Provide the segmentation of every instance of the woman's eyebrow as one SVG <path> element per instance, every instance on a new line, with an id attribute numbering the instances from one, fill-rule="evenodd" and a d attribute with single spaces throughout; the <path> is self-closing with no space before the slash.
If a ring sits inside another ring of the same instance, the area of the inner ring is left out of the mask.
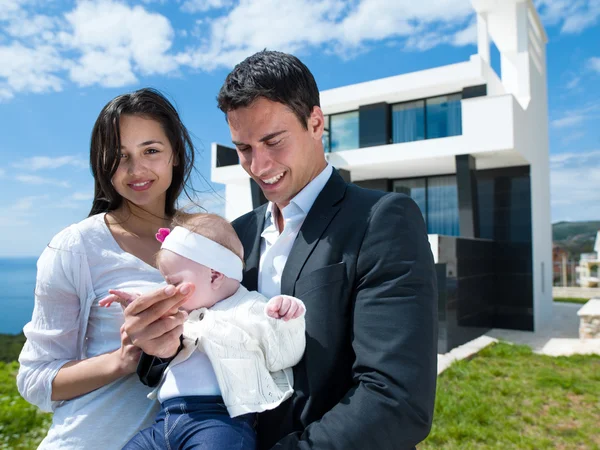
<path id="1" fill-rule="evenodd" d="M 155 144 L 165 145 L 162 141 L 152 139 L 154 140 L 151 140 L 145 141 L 139 144 L 137 144 L 137 147 L 142 147 Z M 121 145 L 122 150 L 123 149 L 128 147 L 124 145 Z"/>

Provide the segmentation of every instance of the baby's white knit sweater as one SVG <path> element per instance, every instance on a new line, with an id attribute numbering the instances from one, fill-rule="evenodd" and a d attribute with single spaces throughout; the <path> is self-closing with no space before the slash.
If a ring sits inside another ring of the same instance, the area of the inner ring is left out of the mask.
<path id="1" fill-rule="evenodd" d="M 298 318 L 286 321 L 269 317 L 264 310 L 268 299 L 256 291 L 249 291 L 242 286 L 230 297 L 219 302 L 209 309 L 205 308 L 193 310 L 184 325 L 183 341 L 184 347 L 171 363 L 163 375 L 161 385 L 171 367 L 185 362 L 195 350 L 199 350 L 207 355 L 213 367 L 224 402 L 231 417 L 254 412 L 260 412 L 274 408 L 290 397 L 293 391 L 293 377 L 291 367 L 299 362 L 305 350 L 305 324 L 304 313 Z M 160 388 L 160 384 L 148 397 L 155 399 Z"/>

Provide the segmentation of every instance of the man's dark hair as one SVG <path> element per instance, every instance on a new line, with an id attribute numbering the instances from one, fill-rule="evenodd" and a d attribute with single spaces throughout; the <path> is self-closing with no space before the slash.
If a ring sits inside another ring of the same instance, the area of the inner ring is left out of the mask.
<path id="1" fill-rule="evenodd" d="M 259 97 L 284 104 L 291 109 L 298 118 L 305 129 L 307 129 L 307 121 L 315 105 L 320 107 L 319 93 L 315 79 L 309 69 L 295 56 L 280 52 L 263 50 L 247 58 L 236 66 L 226 79 L 217 98 L 218 106 L 225 114 L 240 107 L 248 107 Z"/>

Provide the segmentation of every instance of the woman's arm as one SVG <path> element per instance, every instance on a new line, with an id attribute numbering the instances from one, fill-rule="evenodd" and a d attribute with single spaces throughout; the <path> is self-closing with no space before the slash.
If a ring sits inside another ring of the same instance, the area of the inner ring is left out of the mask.
<path id="1" fill-rule="evenodd" d="M 51 401 L 65 401 L 83 395 L 110 383 L 124 376 L 135 372 L 140 355 L 142 351 L 130 343 L 125 334 L 121 330 L 121 348 L 111 352 L 82 360 L 67 361 L 58 372 L 52 383 Z"/>
<path id="2" fill-rule="evenodd" d="M 86 360 L 80 361 L 80 339 L 83 332 L 81 317 L 88 315 L 81 309 L 91 288 L 87 258 L 79 233 L 73 226 L 64 230 L 55 237 L 39 258 L 35 294 L 35 303 L 32 319 L 23 329 L 27 340 L 19 357 L 20 366 L 17 381 L 18 390 L 26 400 L 46 411 L 52 411 L 57 405 L 57 401 L 67 400 L 94 390 L 134 370 L 131 361 L 137 351 L 123 343 L 122 348 L 110 353 Z"/>

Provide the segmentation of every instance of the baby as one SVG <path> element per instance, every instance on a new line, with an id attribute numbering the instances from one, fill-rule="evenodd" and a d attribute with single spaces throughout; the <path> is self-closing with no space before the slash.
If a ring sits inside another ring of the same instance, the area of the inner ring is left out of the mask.
<path id="1" fill-rule="evenodd" d="M 194 283 L 195 291 L 182 307 L 191 313 L 184 325 L 182 349 L 164 372 L 161 382 L 148 397 L 160 400 L 161 409 L 152 427 L 139 431 L 123 449 L 197 448 L 228 449 L 256 449 L 256 438 L 254 429 L 256 413 L 275 408 L 293 394 L 293 383 L 291 367 L 298 363 L 304 353 L 305 343 L 304 304 L 296 298 L 280 295 L 269 300 L 257 292 L 250 292 L 241 285 L 243 265 L 243 247 L 232 226 L 223 218 L 210 214 L 194 214 L 176 218 L 174 230 L 160 229 L 157 238 L 163 243 L 157 255 L 157 265 L 167 283 L 175 285 L 184 282 Z M 108 306 L 115 301 L 125 305 L 140 295 L 111 290 L 111 295 L 100 301 L 101 306 Z"/>

